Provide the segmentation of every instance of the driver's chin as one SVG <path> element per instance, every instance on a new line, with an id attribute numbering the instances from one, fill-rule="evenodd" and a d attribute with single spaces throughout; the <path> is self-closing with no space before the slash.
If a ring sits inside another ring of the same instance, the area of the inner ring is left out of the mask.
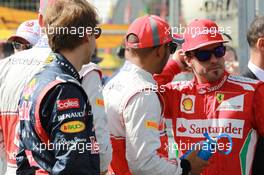
<path id="1" fill-rule="evenodd" d="M 207 75 L 207 78 L 209 82 L 214 82 L 220 79 L 222 76 L 224 72 L 222 69 L 218 69 L 218 70 L 209 71 Z"/>

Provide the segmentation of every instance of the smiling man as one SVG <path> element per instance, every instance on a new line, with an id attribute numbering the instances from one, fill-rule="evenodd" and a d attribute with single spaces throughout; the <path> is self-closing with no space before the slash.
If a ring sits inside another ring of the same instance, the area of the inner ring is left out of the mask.
<path id="1" fill-rule="evenodd" d="M 227 174 L 238 175 L 242 175 L 251 174 L 251 167 L 258 134 L 264 135 L 264 107 L 264 83 L 259 81 L 236 76 L 231 76 L 225 71 L 224 62 L 225 49 L 223 37 L 219 32 L 215 32 L 218 28 L 217 24 L 209 20 L 204 19 L 193 21 L 188 27 L 184 35 L 185 41 L 182 47 L 182 52 L 186 55 L 181 58 L 192 70 L 195 76 L 192 81 L 175 83 L 168 83 L 173 80 L 174 75 L 180 72 L 180 67 L 175 60 L 180 60 L 180 58 L 170 61 L 166 66 L 161 74 L 154 77 L 161 86 L 166 83 L 166 88 L 162 93 L 165 100 L 165 117 L 172 119 L 175 142 L 183 144 L 189 145 L 205 140 L 203 135 L 206 131 L 212 137 L 216 137 L 223 133 L 229 135 L 232 139 L 233 144 L 231 153 L 228 156 L 217 152 L 209 159 L 209 164 L 202 172 L 203 175 L 223 175 Z M 231 143 L 225 139 L 222 139 L 218 142 L 223 146 L 221 150 L 228 151 L 231 147 Z M 196 34 L 188 33 L 191 29 L 195 29 L 200 32 Z M 188 150 L 180 150 L 182 154 Z"/>

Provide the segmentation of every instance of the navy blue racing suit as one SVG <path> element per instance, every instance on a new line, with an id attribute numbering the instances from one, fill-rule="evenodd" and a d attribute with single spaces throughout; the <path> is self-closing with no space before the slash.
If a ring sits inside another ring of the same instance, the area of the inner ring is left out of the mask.
<path id="1" fill-rule="evenodd" d="M 40 73 L 36 74 L 23 90 L 19 105 L 20 131 L 20 140 L 19 151 L 16 158 L 18 167 L 17 172 L 18 175 L 44 174 L 61 175 L 93 175 L 100 174 L 99 159 L 99 147 L 96 141 L 95 132 L 93 126 L 93 117 L 91 111 L 91 107 L 88 101 L 88 98 L 80 83 L 80 79 L 78 73 L 68 60 L 66 60 L 62 55 L 52 52 L 45 62 L 50 62 Z"/>

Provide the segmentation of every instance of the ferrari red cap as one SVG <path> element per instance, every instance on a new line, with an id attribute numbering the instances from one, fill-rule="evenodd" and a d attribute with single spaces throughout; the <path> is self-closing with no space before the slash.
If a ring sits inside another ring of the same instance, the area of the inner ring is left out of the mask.
<path id="1" fill-rule="evenodd" d="M 210 20 L 206 19 L 196 19 L 188 25 L 184 34 L 184 43 L 182 44 L 182 48 L 184 52 L 193 50 L 209 45 L 217 43 L 223 43 L 228 42 L 223 39 L 222 35 L 219 31 L 218 27 L 216 23 Z"/>

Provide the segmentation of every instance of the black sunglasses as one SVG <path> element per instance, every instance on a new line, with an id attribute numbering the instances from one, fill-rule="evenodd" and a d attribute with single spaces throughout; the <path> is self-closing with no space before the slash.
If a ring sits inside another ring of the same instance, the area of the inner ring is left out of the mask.
<path id="1" fill-rule="evenodd" d="M 171 42 L 167 44 L 168 48 L 169 46 L 170 54 L 174 54 L 177 48 L 177 44 L 172 42 Z"/>
<path id="2" fill-rule="evenodd" d="M 34 46 L 31 44 L 25 44 L 17 42 L 12 42 L 12 44 L 14 48 L 14 49 L 19 50 L 26 50 L 31 48 Z"/>
<path id="3" fill-rule="evenodd" d="M 211 59 L 212 54 L 215 54 L 213 55 L 217 58 L 220 58 L 224 56 L 226 51 L 226 47 L 224 45 L 220 45 L 222 46 L 219 46 L 211 50 L 197 50 L 193 51 L 194 55 L 198 60 L 198 61 L 203 62 L 207 61 Z"/>

